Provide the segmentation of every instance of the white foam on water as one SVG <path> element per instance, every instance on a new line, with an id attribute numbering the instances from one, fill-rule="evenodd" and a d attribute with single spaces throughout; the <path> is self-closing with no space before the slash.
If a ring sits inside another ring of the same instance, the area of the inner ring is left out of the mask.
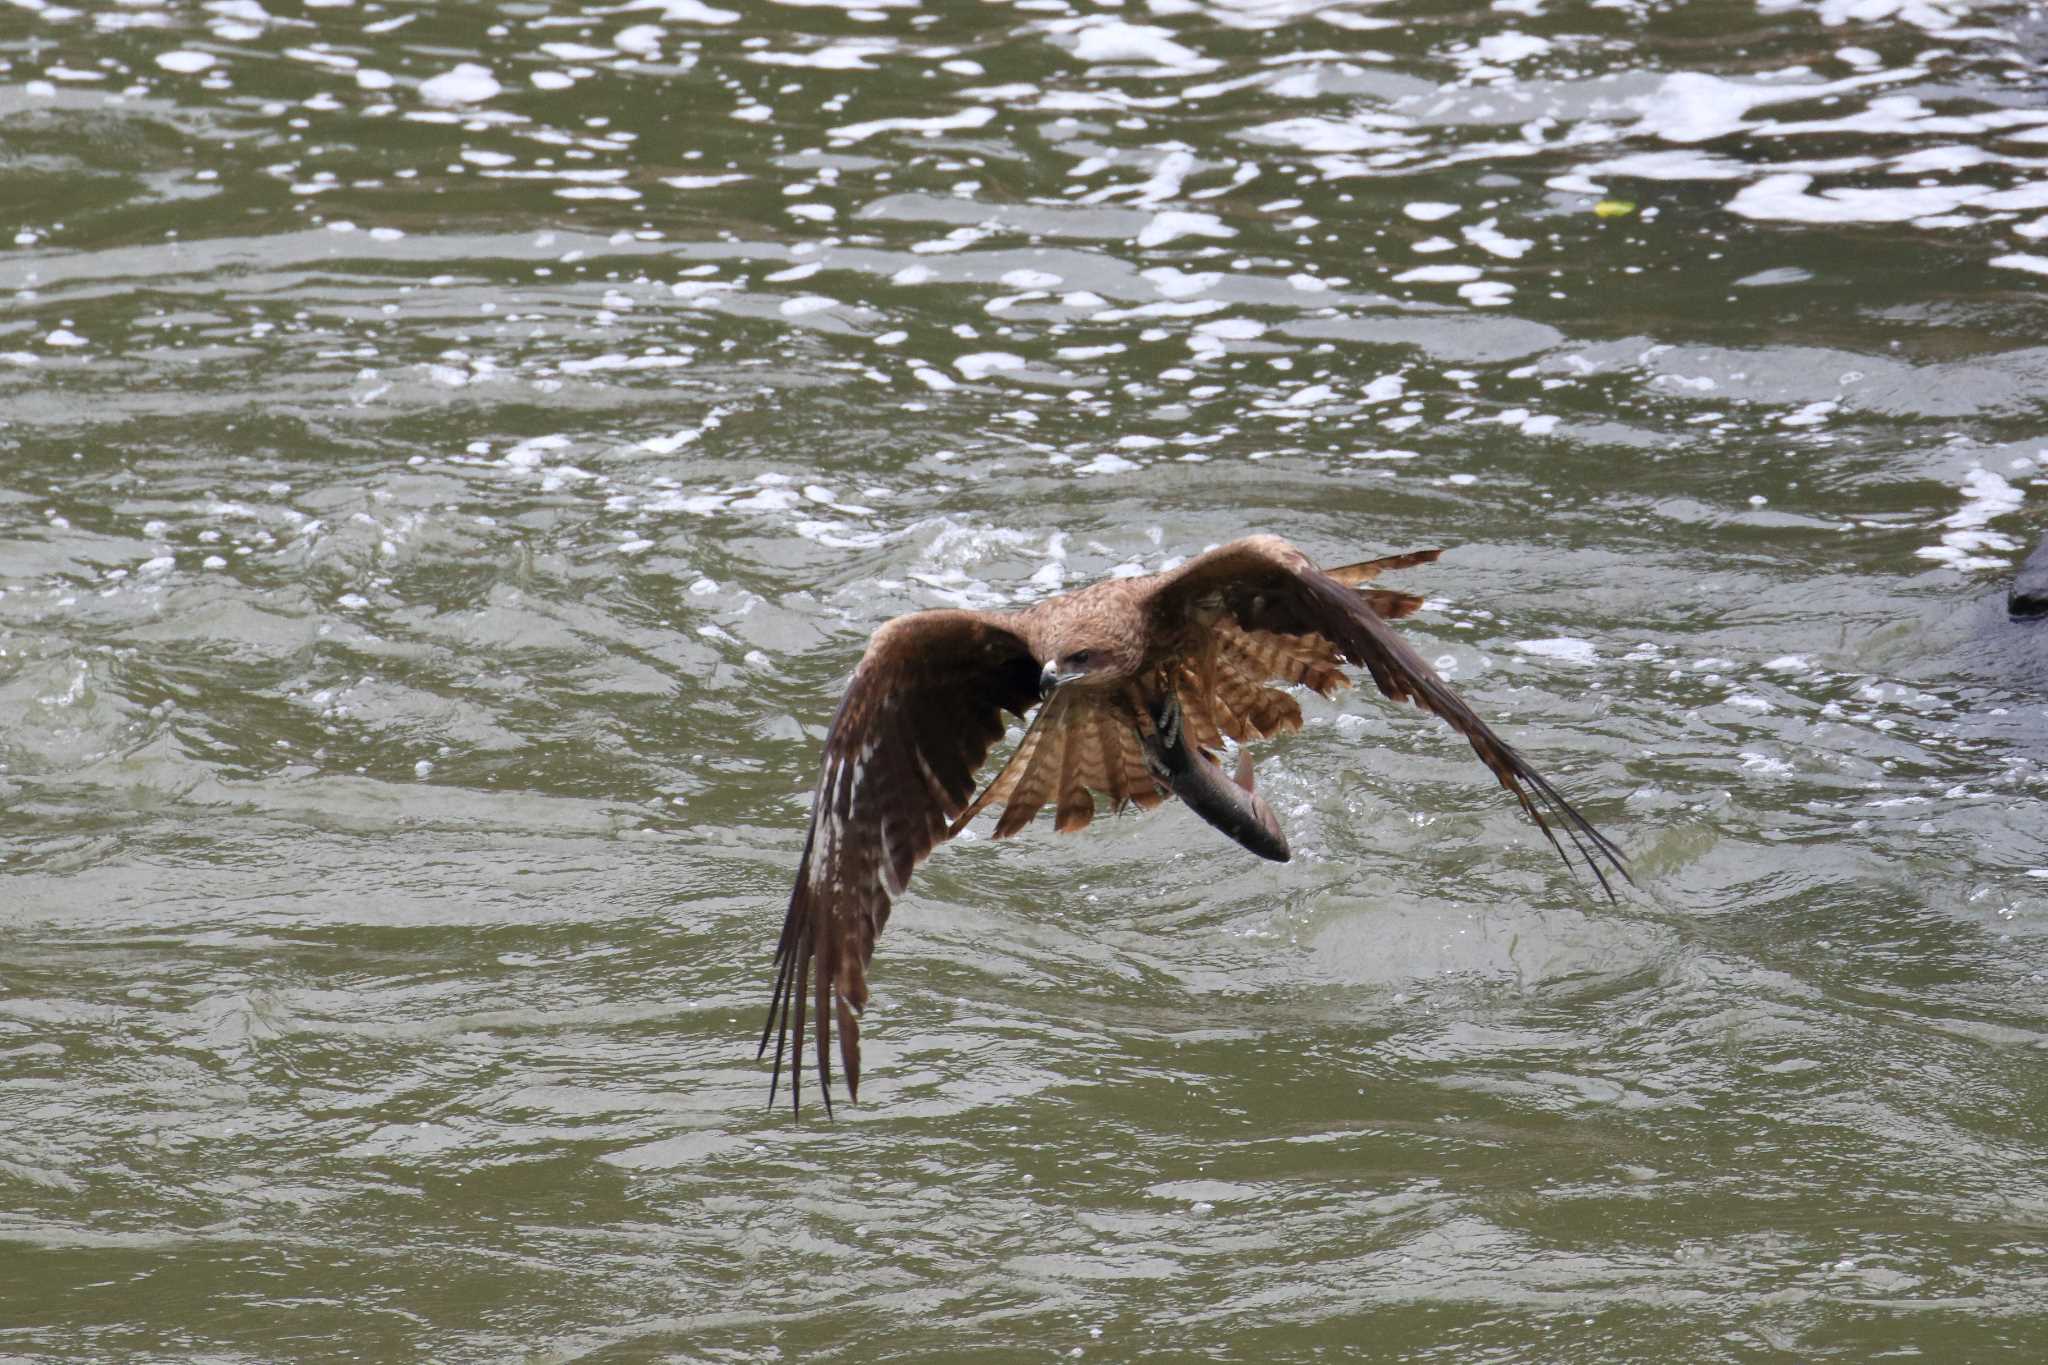
<path id="1" fill-rule="evenodd" d="M 1879 82 L 1894 82 L 1926 74 L 1917 67 L 1903 70 L 1862 73 L 1831 82 L 1775 82 L 1769 85 L 1735 81 L 1702 72 L 1677 72 L 1666 76 L 1655 91 L 1629 101 L 1642 114 L 1630 133 L 1677 143 L 1704 142 L 1753 128 L 1749 113 L 1757 107 L 1780 103 L 1812 101 L 1848 93 Z M 1807 125 L 1806 130 L 1821 131 L 1841 126 L 1834 123 Z"/>
<path id="2" fill-rule="evenodd" d="M 630 0 L 623 8 L 627 11 L 660 11 L 662 19 L 670 22 L 722 25 L 736 23 L 741 16 L 738 12 L 721 9 L 705 4 L 700 0 Z"/>
<path id="3" fill-rule="evenodd" d="M 548 434 L 523 440 L 509 449 L 501 461 L 504 466 L 519 469 L 533 469 L 539 467 L 549 452 L 565 449 L 571 445 L 570 437 L 559 434 Z"/>
<path id="4" fill-rule="evenodd" d="M 663 35 L 662 30 L 656 25 L 640 24 L 627 27 L 613 36 L 612 42 L 617 49 L 642 57 L 651 58 L 658 56 Z"/>
<path id="5" fill-rule="evenodd" d="M 831 43 L 813 51 L 789 51 L 758 50 L 748 54 L 747 60 L 762 64 L 836 71 L 877 69 L 869 58 L 880 55 L 887 55 L 895 50 L 895 44 L 877 40 L 853 40 Z"/>
<path id="6" fill-rule="evenodd" d="M 1153 284 L 1162 296 L 1171 299 L 1188 298 L 1207 292 L 1223 278 L 1219 272 L 1185 272 L 1175 267 L 1154 267 L 1140 272 L 1140 276 Z"/>
<path id="7" fill-rule="evenodd" d="M 2024 501 L 2024 493 L 1996 472 L 1976 467 L 1963 476 L 1962 490 L 1968 500 L 1963 508 L 1946 519 L 1945 524 L 1957 527 L 1982 526 L 1993 518 L 2018 510 Z"/>
<path id="8" fill-rule="evenodd" d="M 1581 168 L 1582 177 L 1626 176 L 1657 181 L 1693 181 L 1747 179 L 1754 173 L 1754 168 L 1744 162 L 1691 150 L 1668 150 L 1630 154 L 1595 162 Z"/>
<path id="9" fill-rule="evenodd" d="M 155 59 L 157 65 L 163 69 L 182 74 L 193 74 L 207 69 L 215 64 L 215 57 L 209 53 L 192 50 L 180 50 L 158 54 Z"/>
<path id="10" fill-rule="evenodd" d="M 976 106 L 951 115 L 916 118 L 909 117 L 887 118 L 845 125 L 829 130 L 828 136 L 839 142 L 856 143 L 881 133 L 897 131 L 927 133 L 976 129 L 985 126 L 996 117 L 996 110 L 985 106 Z"/>
<path id="11" fill-rule="evenodd" d="M 1090 314 L 1089 321 L 1110 322 L 1147 318 L 1184 318 L 1201 316 L 1227 308 L 1227 304 L 1220 300 L 1207 299 L 1176 302 L 1161 302 L 1122 309 L 1102 309 Z"/>
<path id="12" fill-rule="evenodd" d="M 623 180 L 631 172 L 624 168 L 577 168 L 573 169 L 551 168 L 511 170 L 491 167 L 480 172 L 484 177 L 493 179 L 556 180 L 580 183 L 603 183 Z"/>
<path id="13" fill-rule="evenodd" d="M 1432 265 L 1412 268 L 1392 277 L 1395 283 L 1461 283 L 1479 280 L 1483 273 L 1478 267 L 1463 265 Z"/>
<path id="14" fill-rule="evenodd" d="M 1909 95 L 1889 95 L 1872 99 L 1864 110 L 1837 117 L 1793 122 L 1774 122 L 1762 125 L 1761 129 L 1777 136 L 1811 133 L 1835 134 L 1854 132 L 1878 134 L 1979 133 L 1987 130 L 1985 124 L 1975 117 L 1937 115 L 1916 98 Z"/>
<path id="15" fill-rule="evenodd" d="M 1526 435 L 1536 436 L 1547 435 L 1556 428 L 1561 419 L 1555 415 L 1532 415 L 1526 408 L 1515 408 L 1502 413 L 1495 419 L 1499 424 L 1516 428 Z"/>
<path id="16" fill-rule="evenodd" d="M 1870 25 L 1899 20 L 1931 33 L 1961 36 L 1956 26 L 1969 7 L 1965 0 L 1822 0 L 1817 9 L 1820 22 L 1831 27 L 1852 23 Z M 1786 9 L 1807 7 L 1792 0 L 1761 0 L 1759 10 L 1765 13 Z M 2005 37 L 1995 30 L 1969 30 L 1986 36 Z"/>
<path id="17" fill-rule="evenodd" d="M 564 361 L 556 367 L 564 374 L 583 374 L 606 371 L 641 372 L 684 367 L 693 363 L 693 357 L 688 354 L 663 353 L 632 356 L 619 353 L 610 353 L 597 357 Z"/>
<path id="18" fill-rule="evenodd" d="M 1082 204 L 1098 204 L 1125 198 L 1139 206 L 1149 207 L 1180 196 L 1184 180 L 1199 165 L 1190 154 L 1176 149 L 1160 159 L 1150 178 L 1136 186 L 1118 181 L 1078 197 L 1074 202 Z M 1084 178 L 1095 174 L 1114 163 L 1098 156 L 1085 159 L 1068 172 L 1069 178 Z"/>
<path id="19" fill-rule="evenodd" d="M 1996 192 L 1982 185 L 1861 188 L 1835 188 L 1812 194 L 1807 192 L 1814 181 L 1812 174 L 1773 174 L 1739 191 L 1727 205 L 1730 212 L 1752 220 L 1791 221 L 1814 223 L 1872 223 L 1905 221 L 1948 212 Z"/>
<path id="20" fill-rule="evenodd" d="M 1534 244 L 1532 239 L 1511 237 L 1499 231 L 1497 218 L 1489 218 L 1478 224 L 1462 227 L 1461 234 L 1465 240 L 1493 255 L 1506 259 L 1520 259 Z"/>
<path id="21" fill-rule="evenodd" d="M 1343 9 L 1314 7 L 1314 17 L 1319 21 L 1347 31 L 1371 31 L 1399 27 L 1402 20 L 1374 17 Z M 1357 57 L 1355 51 L 1330 56 Z"/>
<path id="22" fill-rule="evenodd" d="M 1915 550 L 1916 557 L 1942 562 L 1960 571 L 2007 568 L 2009 561 L 2004 555 L 2020 548 L 2019 543 L 1987 527 L 1993 519 L 2018 511 L 2024 501 L 2024 492 L 1996 472 L 1979 467 L 1969 470 L 1962 478 L 1961 490 L 1966 500 L 1961 508 L 1942 520 L 1941 525 L 1950 528 L 1941 535 L 1940 543 Z M 1985 554 L 1981 551 L 1995 551 L 2001 554 Z"/>
<path id="23" fill-rule="evenodd" d="M 1163 245 L 1185 237 L 1227 239 L 1236 236 L 1236 230 L 1225 225 L 1215 214 L 1166 210 L 1158 213 L 1137 234 L 1137 245 L 1147 248 Z"/>
<path id="24" fill-rule="evenodd" d="M 1385 149 L 1410 145 L 1418 140 L 1414 135 L 1397 131 L 1413 127 L 1411 120 L 1391 116 L 1362 114 L 1350 120 L 1305 116 L 1271 122 L 1246 129 L 1239 136 L 1251 141 L 1293 148 L 1306 153 L 1338 153 Z"/>
<path id="25" fill-rule="evenodd" d="M 1075 57 L 1089 64 L 1142 64 L 1174 69 L 1185 72 L 1210 70 L 1221 65 L 1175 39 L 1169 29 L 1110 21 L 1092 23 L 1073 33 Z"/>
<path id="26" fill-rule="evenodd" d="M 991 373 L 1012 371 L 1024 369 L 1027 363 L 1024 357 L 1009 352 L 983 352 L 957 357 L 954 362 L 955 368 L 971 383 L 985 378 Z"/>
<path id="27" fill-rule="evenodd" d="M 1939 173 L 1951 173 L 2002 160 L 1982 148 L 1955 144 L 1945 144 L 1912 152 L 1894 158 L 1887 167 L 1889 173 L 1896 175 L 1923 175 Z"/>
<path id="28" fill-rule="evenodd" d="M 1284 406 L 1288 408 L 1305 409 L 1328 402 L 1337 396 L 1337 390 L 1330 384 L 1313 384 L 1294 389 L 1285 395 Z"/>
<path id="29" fill-rule="evenodd" d="M 1791 427 L 1809 427 L 1821 425 L 1826 418 L 1839 410 L 1841 404 L 1832 400 L 1818 400 L 1803 405 L 1798 409 L 1777 419 L 1779 425 Z"/>
<path id="30" fill-rule="evenodd" d="M 421 97 L 431 103 L 449 105 L 478 103 L 496 97 L 502 90 L 501 84 L 489 69 L 479 64 L 463 62 L 446 72 L 422 82 L 419 87 Z"/>
<path id="31" fill-rule="evenodd" d="M 1401 374 L 1395 373 L 1377 377 L 1367 384 L 1361 394 L 1362 401 L 1369 405 L 1390 402 L 1403 396 L 1406 388 L 1405 377 Z"/>
<path id="32" fill-rule="evenodd" d="M 1556 637 L 1552 638 L 1513 642 L 1510 647 L 1518 653 L 1555 660 L 1578 666 L 1589 666 L 1598 663 L 1597 651 L 1591 641 L 1572 637 Z"/>
<path id="33" fill-rule="evenodd" d="M 1551 52 L 1553 44 L 1542 37 L 1513 30 L 1483 37 L 1474 47 L 1475 54 L 1485 62 L 1508 65 Z"/>

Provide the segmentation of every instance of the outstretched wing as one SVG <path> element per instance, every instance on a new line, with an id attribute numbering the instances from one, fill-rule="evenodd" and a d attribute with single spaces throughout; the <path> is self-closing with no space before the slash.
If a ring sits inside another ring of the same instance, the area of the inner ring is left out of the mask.
<path id="1" fill-rule="evenodd" d="M 791 1068 L 793 1113 L 798 1108 L 807 1004 L 815 1011 L 816 1064 L 829 1115 L 832 1032 L 837 1027 L 847 1092 L 857 1099 L 859 1056 L 857 1016 L 867 1001 L 866 968 L 892 904 L 918 863 L 951 834 L 950 823 L 973 795 L 976 773 L 1005 729 L 1004 711 L 1021 716 L 1036 703 L 1039 669 L 1024 641 L 997 615 L 946 609 L 910 614 L 876 630 L 829 727 L 806 841 L 776 955 L 776 980 L 759 1052 L 776 1038 L 772 1106 L 786 1051 Z"/>
<path id="2" fill-rule="evenodd" d="M 1572 863 L 1552 819 L 1611 899 L 1614 893 L 1601 860 L 1629 880 L 1622 853 L 1517 752 L 1490 729 L 1410 645 L 1381 619 L 1407 612 L 1378 610 L 1381 604 L 1353 586 L 1386 569 L 1435 557 L 1429 551 L 1324 572 L 1286 540 L 1258 535 L 1217 548 L 1160 577 L 1151 599 L 1154 640 L 1178 641 L 1184 657 L 1202 658 L 1207 637 L 1219 631 L 1285 644 L 1273 648 L 1276 675 L 1329 692 L 1316 646 L 1325 641 L 1342 660 L 1368 671 L 1379 690 L 1392 701 L 1410 701 L 1442 718 L 1461 734 L 1568 863 Z"/>

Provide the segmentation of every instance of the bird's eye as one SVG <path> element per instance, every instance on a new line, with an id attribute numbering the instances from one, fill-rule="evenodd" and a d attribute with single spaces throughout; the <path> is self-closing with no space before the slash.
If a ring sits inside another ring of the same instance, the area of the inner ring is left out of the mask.
<path id="1" fill-rule="evenodd" d="M 1086 667 L 1092 662 L 1093 650 L 1084 649 L 1073 653 L 1069 657 L 1069 663 L 1079 666 Z"/>

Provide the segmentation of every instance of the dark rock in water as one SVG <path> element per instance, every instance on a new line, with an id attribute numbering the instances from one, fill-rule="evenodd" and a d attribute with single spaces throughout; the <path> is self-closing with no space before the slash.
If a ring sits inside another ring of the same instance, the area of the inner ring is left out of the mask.
<path id="1" fill-rule="evenodd" d="M 2027 619 L 2048 616 L 2048 537 L 2044 537 L 2021 567 L 2009 591 L 2008 612 L 2014 619 Z"/>

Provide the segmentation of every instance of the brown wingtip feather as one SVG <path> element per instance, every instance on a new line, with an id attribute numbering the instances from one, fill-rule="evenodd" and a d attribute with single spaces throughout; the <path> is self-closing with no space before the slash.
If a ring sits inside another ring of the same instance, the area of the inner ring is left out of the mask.
<path id="1" fill-rule="evenodd" d="M 1574 852 L 1612 902 L 1619 899 L 1606 871 L 1610 868 L 1631 885 L 1635 883 L 1622 852 L 1507 743 L 1498 737 L 1408 644 L 1370 615 L 1354 611 L 1329 620 L 1350 660 L 1368 669 L 1380 691 L 1392 700 L 1412 702 L 1440 717 L 1461 733 L 1576 875 Z M 1431 550 L 1389 557 L 1322 575 L 1336 583 L 1316 591 L 1317 574 L 1306 564 L 1305 582 L 1332 608 L 1361 596 L 1354 586 L 1385 568 L 1434 560 L 1441 551 Z M 1335 584 L 1354 589 L 1352 593 L 1342 593 Z"/>
<path id="2" fill-rule="evenodd" d="M 1619 903 L 1616 892 L 1606 873 L 1609 867 L 1633 888 L 1636 884 L 1623 852 L 1554 788 L 1552 784 L 1509 747 L 1502 745 L 1510 767 L 1496 771 L 1502 786 L 1511 792 L 1576 878 L 1578 869 L 1570 853 L 1575 852 L 1612 903 Z M 1532 789 L 1559 822 L 1555 828 L 1531 797 Z M 1572 848 L 1569 853 L 1556 834 L 1560 826 Z M 1526 791 L 1516 779 L 1529 784 Z"/>
<path id="3" fill-rule="evenodd" d="M 859 1048 L 859 1026 L 857 1014 L 843 997 L 837 1004 L 837 1016 L 840 1035 L 840 1050 L 843 1073 L 849 1102 L 857 1102 L 860 1065 Z"/>
<path id="4" fill-rule="evenodd" d="M 1375 578 L 1383 572 L 1405 568 L 1436 561 L 1445 550 L 1441 547 L 1402 553 L 1324 570 L 1328 576 L 1347 586 L 1356 587 Z"/>

